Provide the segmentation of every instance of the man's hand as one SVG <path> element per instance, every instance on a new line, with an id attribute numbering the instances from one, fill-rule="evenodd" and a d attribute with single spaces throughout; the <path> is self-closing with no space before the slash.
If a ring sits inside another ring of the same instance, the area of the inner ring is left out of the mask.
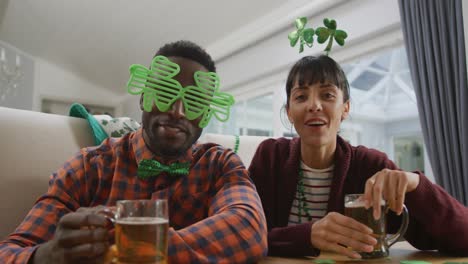
<path id="1" fill-rule="evenodd" d="M 57 264 L 80 263 L 104 263 L 104 257 L 109 247 L 109 232 L 107 228 L 108 224 L 108 220 L 102 215 L 96 214 L 96 209 L 85 208 L 77 211 L 78 212 L 68 214 L 62 217 L 58 223 L 54 236 L 52 240 L 38 247 L 32 262 L 38 264 L 43 263 Z"/>
<path id="2" fill-rule="evenodd" d="M 365 225 L 351 218 L 335 212 L 331 212 L 324 217 L 313 224 L 311 232 L 311 240 L 312 246 L 321 250 L 331 251 L 357 259 L 362 257 L 355 251 L 362 252 L 372 252 L 377 241 L 372 235 L 372 230 Z"/>
<path id="3" fill-rule="evenodd" d="M 366 208 L 373 207 L 373 214 L 375 219 L 379 219 L 381 214 L 381 202 L 382 198 L 387 202 L 390 209 L 399 215 L 402 213 L 406 193 L 410 192 L 416 189 L 420 180 L 419 175 L 414 173 L 396 170 L 382 169 L 384 170 L 378 172 L 366 181 L 364 196 L 366 205 Z"/>

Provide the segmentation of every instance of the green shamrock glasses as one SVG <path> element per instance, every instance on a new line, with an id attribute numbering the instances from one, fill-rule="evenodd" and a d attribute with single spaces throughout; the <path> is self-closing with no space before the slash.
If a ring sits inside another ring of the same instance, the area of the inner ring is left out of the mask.
<path id="1" fill-rule="evenodd" d="M 230 108 L 234 103 L 234 99 L 232 95 L 225 93 L 219 91 L 220 80 L 217 74 L 213 72 L 206 72 L 198 71 L 194 73 L 195 86 L 182 87 L 180 83 L 173 78 L 180 72 L 180 66 L 172 62 L 165 56 L 155 56 L 152 61 L 150 69 L 136 63 L 130 67 L 130 78 L 127 84 L 127 89 L 130 94 L 135 95 L 143 94 L 143 109 L 149 113 L 152 109 L 154 103 L 161 112 L 167 112 L 175 102 L 180 99 L 184 106 L 185 114 L 188 120 L 193 120 L 202 117 L 199 123 L 200 128 L 206 127 L 213 115 L 220 121 L 224 122 L 229 119 Z"/>

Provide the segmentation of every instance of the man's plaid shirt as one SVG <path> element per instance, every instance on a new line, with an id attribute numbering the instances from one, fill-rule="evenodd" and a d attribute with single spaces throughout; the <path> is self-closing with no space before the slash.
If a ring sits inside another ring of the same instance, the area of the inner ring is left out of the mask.
<path id="1" fill-rule="evenodd" d="M 83 149 L 67 162 L 56 172 L 52 174 L 47 193 L 40 197 L 19 227 L 5 240 L 0 243 L 0 263 L 27 263 L 37 246 L 53 238 L 57 223 L 63 215 L 75 211 L 80 207 L 91 207 L 101 205 L 114 206 L 117 200 L 166 198 L 169 202 L 170 220 L 168 255 L 170 263 L 248 263 L 257 261 L 267 254 L 267 236 L 266 223 L 260 200 L 247 171 L 236 154 L 214 144 L 197 144 L 187 151 L 186 155 L 176 160 L 163 160 L 152 153 L 144 143 L 141 129 L 118 139 L 111 138 L 103 142 L 100 146 Z M 138 164 L 143 159 L 154 159 L 166 164 L 177 162 L 191 162 L 189 176 L 174 176 L 164 173 L 146 180 L 141 179 L 136 176 Z"/>

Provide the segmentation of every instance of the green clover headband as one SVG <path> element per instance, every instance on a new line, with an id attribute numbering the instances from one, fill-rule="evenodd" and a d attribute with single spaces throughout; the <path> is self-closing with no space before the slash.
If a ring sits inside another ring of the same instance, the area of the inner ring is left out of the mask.
<path id="1" fill-rule="evenodd" d="M 323 21 L 325 27 L 319 27 L 315 30 L 312 28 L 305 28 L 307 21 L 307 17 L 300 17 L 295 20 L 295 24 L 296 30 L 290 33 L 288 37 L 291 47 L 294 47 L 299 41 L 299 53 L 303 52 L 304 48 L 304 44 L 311 48 L 313 45 L 313 40 L 314 34 L 317 35 L 317 43 L 322 44 L 329 40 L 324 52 L 328 56 L 333 44 L 333 39 L 342 47 L 345 43 L 345 39 L 347 38 L 347 34 L 345 31 L 337 29 L 337 25 L 335 20 L 326 18 Z"/>
<path id="2" fill-rule="evenodd" d="M 201 128 L 206 127 L 213 115 L 220 121 L 224 122 L 229 119 L 230 108 L 234 103 L 234 99 L 232 95 L 218 91 L 220 81 L 218 75 L 213 72 L 206 72 L 198 71 L 194 73 L 195 86 L 182 87 L 178 81 L 172 78 L 180 72 L 180 65 L 170 61 L 167 57 L 159 55 L 154 57 L 151 64 L 150 69 L 138 64 L 134 64 L 129 68 L 130 74 L 130 78 L 127 84 L 128 92 L 133 95 L 139 95 L 143 93 L 143 109 L 148 112 L 152 111 L 153 102 L 162 113 L 168 111 L 175 101 L 180 99 L 184 106 L 186 116 L 188 120 L 193 120 L 202 116 L 199 126 Z"/>

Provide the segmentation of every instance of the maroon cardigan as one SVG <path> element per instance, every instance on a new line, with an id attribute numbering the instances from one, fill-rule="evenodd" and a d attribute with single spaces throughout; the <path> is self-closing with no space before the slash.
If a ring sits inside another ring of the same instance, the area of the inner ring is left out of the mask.
<path id="1" fill-rule="evenodd" d="M 288 220 L 297 185 L 300 160 L 300 138 L 289 139 L 280 138 L 266 140 L 260 144 L 249 168 L 250 175 L 255 184 L 263 205 L 268 227 L 268 241 L 269 255 L 292 256 L 319 255 L 319 250 L 312 247 L 310 238 L 312 222 L 288 226 Z M 408 229 L 404 238 L 415 247 L 422 250 L 437 249 L 443 252 L 455 255 L 468 256 L 468 208 L 462 205 L 448 194 L 439 186 L 430 182 L 425 176 L 418 172 L 420 176 L 420 182 L 416 190 L 406 194 L 405 201 L 410 217 Z M 385 168 L 392 169 L 398 169 L 396 165 L 382 152 L 362 146 L 354 147 L 338 136 L 335 157 L 335 167 L 327 211 L 343 213 L 344 209 L 344 195 L 352 193 L 363 193 L 366 180 L 379 171 Z M 395 233 L 400 225 L 401 219 L 391 212 L 388 218 L 388 233 Z"/>

